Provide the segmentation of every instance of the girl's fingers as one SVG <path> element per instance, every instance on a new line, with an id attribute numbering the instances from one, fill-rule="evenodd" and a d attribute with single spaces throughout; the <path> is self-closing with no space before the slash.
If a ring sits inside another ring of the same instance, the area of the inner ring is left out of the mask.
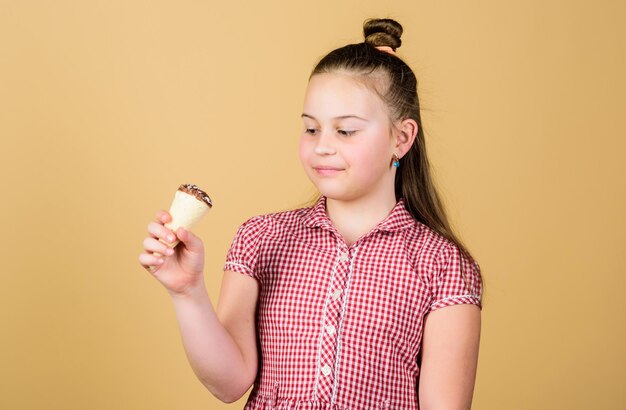
<path id="1" fill-rule="evenodd" d="M 156 239 L 151 237 L 145 238 L 143 243 L 144 247 L 147 252 L 155 252 L 160 254 L 169 256 L 173 255 L 174 251 L 173 249 L 167 246 L 162 242 Z"/>
<path id="2" fill-rule="evenodd" d="M 151 266 L 158 266 L 162 264 L 163 263 L 163 259 L 154 255 L 152 255 L 147 253 L 143 253 L 139 255 L 139 263 L 145 268 L 149 270 Z"/>
<path id="3" fill-rule="evenodd" d="M 156 221 L 150 222 L 148 226 L 148 231 L 151 236 L 144 239 L 144 244 L 145 252 L 139 255 L 139 263 L 152 274 L 163 262 L 165 257 L 173 255 L 176 252 L 165 243 L 172 243 L 177 239 L 172 231 L 164 226 L 167 222 L 171 221 L 171 215 L 166 210 L 161 210 L 156 213 Z"/>
<path id="4" fill-rule="evenodd" d="M 190 231 L 182 227 L 179 227 L 176 232 L 179 238 L 184 244 L 187 249 L 192 252 L 201 253 L 203 252 L 203 244 L 201 240 L 194 234 Z"/>
<path id="5" fill-rule="evenodd" d="M 171 230 L 157 222 L 151 222 L 148 226 L 148 231 L 152 236 L 154 238 L 158 239 L 162 239 L 168 243 L 173 243 L 176 239 L 175 235 Z"/>
<path id="6" fill-rule="evenodd" d="M 158 222 L 165 223 L 169 222 L 171 220 L 171 216 L 168 211 L 163 210 L 159 210 L 156 215 L 157 219 Z"/>

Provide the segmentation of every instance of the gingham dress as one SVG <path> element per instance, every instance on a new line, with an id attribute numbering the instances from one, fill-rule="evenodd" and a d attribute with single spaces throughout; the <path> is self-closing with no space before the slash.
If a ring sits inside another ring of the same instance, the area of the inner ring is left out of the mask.
<path id="1" fill-rule="evenodd" d="M 260 346 L 259 371 L 245 409 L 352 410 L 378 409 L 417 410 L 420 352 L 425 314 L 439 308 L 459 304 L 474 304 L 481 307 L 480 267 L 463 256 L 454 244 L 412 217 L 400 199 L 387 217 L 349 247 L 326 214 L 326 197 L 322 196 L 313 207 L 255 216 L 244 222 L 239 228 L 227 254 L 224 269 L 242 273 L 256 279 L 261 284 L 258 305 L 257 328 Z M 460 274 L 461 263 L 464 267 L 465 279 Z"/>

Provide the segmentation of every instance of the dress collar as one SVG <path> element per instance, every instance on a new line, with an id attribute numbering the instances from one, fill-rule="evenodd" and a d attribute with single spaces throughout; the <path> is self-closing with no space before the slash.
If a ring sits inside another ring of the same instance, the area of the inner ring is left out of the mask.
<path id="1" fill-rule="evenodd" d="M 415 220 L 405 207 L 404 199 L 400 198 L 387 217 L 373 228 L 372 231 L 378 230 L 391 232 L 403 230 L 415 224 Z M 315 205 L 310 208 L 302 217 L 305 226 L 312 227 L 321 227 L 330 230 L 336 230 L 327 214 L 326 209 L 326 197 L 322 195 Z"/>

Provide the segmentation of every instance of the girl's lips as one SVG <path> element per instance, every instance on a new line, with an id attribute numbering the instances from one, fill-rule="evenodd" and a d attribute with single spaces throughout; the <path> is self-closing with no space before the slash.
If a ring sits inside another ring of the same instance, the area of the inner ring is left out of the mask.
<path id="1" fill-rule="evenodd" d="M 340 169 L 329 167 L 314 167 L 314 168 L 319 175 L 326 176 L 332 176 L 342 171 L 342 169 Z"/>

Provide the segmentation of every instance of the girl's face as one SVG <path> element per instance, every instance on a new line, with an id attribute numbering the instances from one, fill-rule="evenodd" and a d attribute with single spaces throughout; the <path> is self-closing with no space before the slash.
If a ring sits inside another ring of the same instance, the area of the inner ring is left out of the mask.
<path id="1" fill-rule="evenodd" d="M 392 156 L 396 152 L 391 132 L 391 123 L 382 101 L 375 93 L 349 75 L 337 73 L 316 74 L 311 78 L 306 91 L 303 114 L 304 129 L 300 141 L 300 158 L 306 173 L 321 194 L 333 199 L 348 201 L 379 194 L 394 194 L 395 167 L 390 167 Z"/>

